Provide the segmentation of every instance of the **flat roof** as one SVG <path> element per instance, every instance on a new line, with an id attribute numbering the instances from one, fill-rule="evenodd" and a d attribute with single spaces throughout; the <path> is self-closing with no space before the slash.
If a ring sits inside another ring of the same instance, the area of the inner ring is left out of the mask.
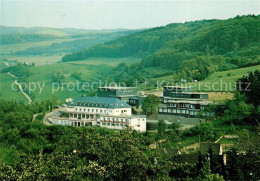
<path id="1" fill-rule="evenodd" d="M 114 97 L 80 97 L 75 99 L 69 103 L 67 104 L 70 106 L 74 106 L 91 107 L 110 108 L 131 108 L 131 106 L 119 99 Z"/>
<path id="2" fill-rule="evenodd" d="M 183 86 L 163 86 L 163 88 L 177 88 L 188 89 L 186 88 L 193 89 L 191 87 Z"/>
<path id="3" fill-rule="evenodd" d="M 98 89 L 116 89 L 114 90 L 123 89 L 136 89 L 136 87 L 98 87 Z"/>
<path id="4" fill-rule="evenodd" d="M 204 95 L 208 95 L 208 93 L 192 92 L 180 92 L 182 93 L 178 92 L 172 92 L 170 93 L 181 94 L 195 94 Z"/>

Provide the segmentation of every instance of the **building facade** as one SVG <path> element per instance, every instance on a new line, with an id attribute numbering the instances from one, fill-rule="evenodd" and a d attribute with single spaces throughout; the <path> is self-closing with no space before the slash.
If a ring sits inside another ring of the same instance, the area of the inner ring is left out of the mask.
<path id="1" fill-rule="evenodd" d="M 119 99 L 123 101 L 132 106 L 134 106 L 138 108 L 142 103 L 144 99 L 144 97 L 139 95 L 136 87 L 99 87 L 98 90 L 98 97 L 114 97 Z"/>
<path id="2" fill-rule="evenodd" d="M 133 115 L 131 111 L 131 106 L 121 100 L 114 97 L 80 97 L 68 103 L 67 106 L 62 108 L 57 112 L 50 117 L 49 116 L 49 121 L 53 124 L 66 125 L 77 126 L 75 127 L 84 126 L 94 126 L 103 127 L 111 129 L 123 129 L 128 127 L 141 132 L 146 131 L 146 115 Z"/>
<path id="3" fill-rule="evenodd" d="M 202 93 L 197 93 L 193 92 L 191 88 L 185 88 L 170 86 L 166 86 L 164 87 L 163 88 L 163 95 L 164 96 L 160 97 L 161 103 L 161 104 L 158 108 L 158 113 L 160 114 L 179 115 L 189 117 L 194 117 L 197 115 L 203 110 L 210 104 L 212 103 L 212 101 L 208 101 L 208 94 Z M 203 115 L 211 114 L 213 113 L 209 113 L 203 112 Z"/>

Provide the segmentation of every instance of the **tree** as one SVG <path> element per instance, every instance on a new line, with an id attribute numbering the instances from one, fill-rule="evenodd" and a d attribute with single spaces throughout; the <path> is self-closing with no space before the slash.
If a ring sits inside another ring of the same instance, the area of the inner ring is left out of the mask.
<path id="1" fill-rule="evenodd" d="M 224 112 L 225 117 L 223 117 L 227 124 L 232 124 L 230 123 L 237 124 L 241 124 L 244 122 L 253 123 L 250 116 L 253 112 L 254 111 L 254 107 L 252 104 L 248 104 L 247 101 L 247 97 L 243 94 L 241 94 L 238 92 L 235 93 L 235 98 L 226 102 L 226 109 Z"/>
<path id="2" fill-rule="evenodd" d="M 253 104 L 255 107 L 256 109 L 260 104 L 260 71 L 256 70 L 255 72 L 250 72 L 249 75 L 238 80 L 238 85 L 240 93 L 244 93 L 247 97 L 248 98 L 247 101 L 249 104 Z"/>
<path id="3" fill-rule="evenodd" d="M 62 70 L 57 70 L 52 74 L 52 78 L 53 82 L 57 82 L 57 83 L 61 84 L 65 78 L 64 74 L 63 74 Z"/>
<path id="4" fill-rule="evenodd" d="M 214 157 L 212 147 L 210 146 L 208 150 L 209 161 L 210 165 L 210 169 L 212 173 L 214 173 L 216 168 L 216 158 Z"/>
<path id="5" fill-rule="evenodd" d="M 145 114 L 151 114 L 156 111 L 157 111 L 158 107 L 160 103 L 160 101 L 159 97 L 155 96 L 157 95 L 150 94 L 152 95 L 148 95 L 144 100 L 142 105 L 142 109 Z"/>
<path id="6" fill-rule="evenodd" d="M 157 127 L 158 135 L 163 136 L 167 127 L 167 126 L 164 120 L 159 120 Z"/>
<path id="7" fill-rule="evenodd" d="M 239 167 L 239 157 L 236 149 L 234 148 L 229 152 L 227 153 L 228 159 L 227 166 L 227 170 L 229 174 L 229 179 L 232 180 L 241 180 L 241 173 L 242 173 Z"/>
<path id="8" fill-rule="evenodd" d="M 202 156 L 200 151 L 199 150 L 198 158 L 197 169 L 197 173 L 200 174 L 201 174 L 202 169 L 204 165 L 203 164 Z"/>

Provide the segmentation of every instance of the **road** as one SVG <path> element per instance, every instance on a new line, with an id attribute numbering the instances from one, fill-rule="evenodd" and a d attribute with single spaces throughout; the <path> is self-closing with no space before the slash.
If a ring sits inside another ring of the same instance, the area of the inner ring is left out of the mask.
<path id="1" fill-rule="evenodd" d="M 156 120 L 148 120 L 147 118 L 146 122 L 149 123 L 158 123 L 160 121 Z M 165 123 L 168 125 L 172 124 L 172 123 L 166 120 Z"/>
<path id="2" fill-rule="evenodd" d="M 43 114 L 41 113 L 37 113 L 33 115 L 32 122 L 35 120 L 38 115 Z"/>
<path id="3" fill-rule="evenodd" d="M 18 84 L 19 89 L 24 96 L 25 96 L 28 101 L 28 104 L 31 104 L 32 101 L 30 97 L 24 92 L 22 87 L 21 84 L 18 83 L 16 79 L 14 82 L 17 86 Z M 14 78 L 18 78 L 9 72 L 7 74 L 12 77 Z"/>

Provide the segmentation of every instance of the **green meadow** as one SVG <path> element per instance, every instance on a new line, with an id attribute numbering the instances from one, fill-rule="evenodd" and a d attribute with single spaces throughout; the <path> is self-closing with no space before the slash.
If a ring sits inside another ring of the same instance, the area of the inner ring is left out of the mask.
<path id="1" fill-rule="evenodd" d="M 13 83 L 15 79 L 7 74 L 0 74 L 0 97 L 9 100 L 14 100 L 18 102 L 27 102 L 27 100 L 18 89 L 19 88 L 15 85 L 13 86 L 14 90 L 12 88 Z"/>
<path id="2" fill-rule="evenodd" d="M 32 89 L 30 97 L 32 97 L 34 101 L 41 101 L 45 99 L 51 98 L 54 96 L 63 101 L 69 97 L 75 97 L 91 93 L 90 88 L 92 82 L 98 86 L 98 80 L 102 80 L 102 84 L 110 77 L 103 77 L 102 74 L 107 71 L 112 70 L 117 65 L 121 63 L 131 64 L 139 62 L 141 60 L 137 58 L 89 58 L 88 60 L 76 62 L 60 63 L 38 66 L 34 67 L 30 67 L 31 74 L 26 81 L 31 83 L 30 88 Z M 187 83 L 190 85 L 197 91 L 220 92 L 233 92 L 230 90 L 234 90 L 236 80 L 251 71 L 260 70 L 260 65 L 255 66 L 220 72 L 216 72 L 209 76 L 206 80 L 195 83 Z M 0 92 L 0 97 L 9 100 L 14 100 L 26 102 L 27 101 L 20 91 L 12 90 L 12 85 L 15 79 L 16 78 L 11 77 L 5 73 L 6 74 L 0 74 L 1 83 Z M 67 83 L 63 85 L 53 84 L 52 79 L 53 72 L 54 73 L 61 70 L 65 77 L 64 82 Z M 146 68 L 146 71 L 152 71 L 159 74 L 162 73 L 169 72 L 169 70 L 161 70 L 161 68 L 155 67 Z M 155 78 L 152 79 L 171 81 L 174 81 L 171 75 L 163 77 Z M 85 91 L 83 89 L 83 82 L 86 82 L 84 87 Z M 29 87 L 28 82 L 26 87 Z M 221 84 L 223 84 L 221 91 Z"/>
<path id="3" fill-rule="evenodd" d="M 99 79 L 102 79 L 104 84 L 106 79 L 100 75 L 106 71 L 112 70 L 117 64 L 124 63 L 130 64 L 135 63 L 140 61 L 140 59 L 134 58 L 119 58 L 115 59 L 105 58 L 95 58 L 85 61 L 76 62 L 70 63 L 60 63 L 44 65 L 29 68 L 31 74 L 27 80 L 27 90 L 30 86 L 31 93 L 30 97 L 35 101 L 40 101 L 51 98 L 54 96 L 63 101 L 67 98 L 80 96 L 84 94 L 89 94 L 91 91 L 91 86 L 98 86 L 97 84 Z M 15 85 L 16 90 L 12 90 L 12 85 L 15 79 L 6 73 L 2 73 L 0 76 L 1 82 L 0 97 L 9 100 L 14 100 L 20 101 L 27 102 L 26 98 L 22 94 L 20 91 L 16 91 L 17 88 Z M 57 71 L 62 71 L 64 77 L 64 82 L 63 86 L 52 82 L 52 75 Z M 82 87 L 84 82 L 85 82 L 84 87 Z M 92 82 L 96 82 L 93 85 Z"/>
<path id="4" fill-rule="evenodd" d="M 136 63 L 139 63 L 141 60 L 141 58 L 102 58 L 92 57 L 94 58 L 89 58 L 82 61 L 77 61 L 69 62 L 66 64 L 81 65 L 102 65 L 115 66 L 121 63 L 125 63 L 129 65 Z"/>
<path id="5" fill-rule="evenodd" d="M 256 65 L 258 66 L 254 66 L 248 67 L 235 69 L 226 71 L 216 72 L 210 75 L 206 80 L 190 83 L 180 83 L 176 85 L 180 85 L 187 86 L 192 86 L 194 90 L 204 92 L 231 92 L 235 91 L 236 87 L 236 83 L 237 79 L 242 77 L 246 75 L 251 71 L 260 70 L 260 65 Z M 175 82 L 174 78 L 173 80 L 173 75 L 167 75 L 169 76 L 159 77 L 158 80 L 164 80 L 170 82 Z"/>

